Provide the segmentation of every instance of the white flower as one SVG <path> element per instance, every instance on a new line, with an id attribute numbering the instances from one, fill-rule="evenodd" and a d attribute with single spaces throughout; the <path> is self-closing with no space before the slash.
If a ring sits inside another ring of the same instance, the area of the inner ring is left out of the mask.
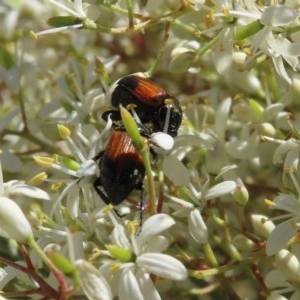
<path id="1" fill-rule="evenodd" d="M 293 51 L 294 47 L 299 49 L 299 46 L 293 43 L 279 35 L 275 36 L 273 32 L 274 29 L 279 26 L 288 26 L 296 21 L 297 15 L 295 10 L 285 5 L 279 5 L 275 6 L 271 6 L 265 9 L 261 16 L 260 21 L 265 27 L 259 32 L 253 36 L 252 46 L 256 49 L 260 48 L 263 52 L 270 56 L 273 61 L 275 67 L 278 74 L 288 82 L 291 83 L 291 79 L 286 70 L 284 66 L 284 59 L 295 70 L 296 66 L 298 62 L 299 52 L 297 51 Z"/>
<path id="2" fill-rule="evenodd" d="M 22 181 L 14 180 L 4 183 L 3 182 L 3 177 L 1 163 L 1 158 L 0 161 L 0 235 L 8 238 L 12 238 L 20 242 L 23 242 L 31 236 L 32 236 L 32 230 L 30 225 L 19 205 L 16 204 L 11 198 L 18 196 L 23 196 L 45 200 L 49 200 L 50 198 L 48 194 L 42 190 L 32 186 L 27 185 Z"/>
<path id="3" fill-rule="evenodd" d="M 237 18 L 236 29 L 243 29 L 250 24 L 258 20 L 258 23 L 261 28 L 255 32 L 251 33 L 249 38 L 251 42 L 250 45 L 254 52 L 253 56 L 262 52 L 272 59 L 275 69 L 281 77 L 285 79 L 289 83 L 291 83 L 291 77 L 287 71 L 283 61 L 287 63 L 296 71 L 298 67 L 299 53 L 299 48 L 298 44 L 291 41 L 284 37 L 284 33 L 286 29 L 295 25 L 297 20 L 298 14 L 296 10 L 287 4 L 283 5 L 272 5 L 263 9 L 261 6 L 253 2 L 240 2 L 233 8 L 223 6 L 223 13 L 215 13 L 215 17 L 222 16 Z M 225 49 L 224 56 L 229 58 L 225 61 L 221 55 L 216 56 L 216 67 L 222 72 L 228 71 L 232 60 L 229 53 L 232 52 L 232 38 L 224 39 L 224 38 L 229 32 L 226 26 L 222 33 L 218 42 L 221 44 L 221 50 Z"/>
<path id="4" fill-rule="evenodd" d="M 161 299 L 158 293 L 150 278 L 150 274 L 173 280 L 184 280 L 187 276 L 187 272 L 183 264 L 176 259 L 168 255 L 160 253 L 168 247 L 168 240 L 160 234 L 169 228 L 174 225 L 174 221 L 170 216 L 163 214 L 157 214 L 147 219 L 143 225 L 141 233 L 136 236 L 133 232 L 128 239 L 123 227 L 117 225 L 113 231 L 111 238 L 114 245 L 121 247 L 134 254 L 133 259 L 118 265 L 115 261 L 106 263 L 99 269 L 106 277 L 111 286 L 111 290 L 115 292 L 113 296 L 117 296 L 121 299 Z"/>
<path id="5" fill-rule="evenodd" d="M 215 199 L 223 196 L 233 192 L 237 185 L 234 181 L 224 181 L 209 188 L 208 189 L 209 181 L 208 179 L 203 188 L 202 192 L 197 192 L 193 186 L 191 189 L 193 193 L 191 200 L 193 203 L 184 201 L 175 197 L 170 197 L 170 199 L 176 203 L 180 204 L 185 208 L 178 209 L 176 215 L 180 216 L 181 214 L 185 216 L 189 213 L 188 218 L 188 228 L 191 235 L 195 241 L 202 244 L 208 242 L 208 230 L 205 223 L 202 218 L 200 211 L 205 207 L 207 201 L 211 199 Z"/>

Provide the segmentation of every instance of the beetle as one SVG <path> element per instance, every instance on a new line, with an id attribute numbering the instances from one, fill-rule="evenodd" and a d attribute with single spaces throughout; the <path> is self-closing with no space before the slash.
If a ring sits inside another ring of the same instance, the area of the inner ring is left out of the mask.
<path id="1" fill-rule="evenodd" d="M 173 137 L 177 136 L 178 129 L 182 120 L 182 110 L 177 99 L 172 94 L 165 90 L 150 79 L 145 77 L 140 74 L 133 74 L 122 78 L 112 85 L 107 95 L 108 100 L 113 108 L 119 108 L 120 104 L 126 107 L 131 104 L 135 105 L 134 110 L 143 124 L 150 124 L 152 132 L 162 131 L 167 133 Z M 109 110 L 103 113 L 102 117 L 105 121 L 110 113 L 114 121 L 121 120 L 120 114 L 118 110 Z"/>
<path id="2" fill-rule="evenodd" d="M 134 189 L 143 191 L 143 180 L 145 176 L 145 169 L 142 157 L 136 150 L 129 135 L 127 133 L 124 128 L 120 128 L 115 129 L 112 134 L 104 151 L 101 151 L 94 159 L 98 164 L 100 176 L 96 178 L 93 184 L 94 189 L 106 204 L 118 205 L 125 200 Z M 143 136 L 145 142 L 149 147 L 149 142 L 147 137 Z M 148 135 L 147 134 L 141 131 L 141 135 Z M 116 213 L 120 216 L 117 210 Z"/>
<path id="3" fill-rule="evenodd" d="M 100 174 L 93 183 L 93 187 L 97 193 L 103 200 L 107 204 L 118 205 L 124 201 L 134 189 L 139 190 L 143 193 L 143 180 L 145 176 L 145 166 L 141 154 L 136 150 L 130 137 L 123 126 L 118 126 L 113 123 L 114 130 L 107 144 L 105 149 L 95 156 L 93 159 L 98 165 Z M 141 123 L 137 123 L 140 134 L 144 140 L 146 146 L 150 152 L 152 160 L 157 154 L 166 154 L 172 150 L 174 143 L 174 139 L 169 135 L 163 132 L 151 133 L 151 131 Z M 117 210 L 115 210 L 118 215 L 121 216 Z"/>

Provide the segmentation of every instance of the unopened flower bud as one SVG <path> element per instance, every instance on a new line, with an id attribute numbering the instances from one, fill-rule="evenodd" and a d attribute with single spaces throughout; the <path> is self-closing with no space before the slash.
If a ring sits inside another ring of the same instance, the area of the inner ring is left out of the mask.
<path id="1" fill-rule="evenodd" d="M 281 249 L 276 255 L 276 264 L 278 269 L 291 281 L 299 283 L 300 281 L 300 265 L 298 260 L 296 256 L 289 251 L 284 249 Z"/>
<path id="2" fill-rule="evenodd" d="M 14 201 L 9 198 L 5 197 L 0 197 L 0 234 L 6 237 L 12 238 L 19 242 L 24 242 L 32 236 L 32 229 L 27 219 L 21 209 Z"/>
<path id="3" fill-rule="evenodd" d="M 238 250 L 243 251 L 253 251 L 256 247 L 256 246 L 253 241 L 252 241 L 245 236 L 241 234 L 237 234 L 232 240 L 232 243 Z"/>
<path id="4" fill-rule="evenodd" d="M 275 137 L 277 133 L 277 130 L 276 129 L 272 124 L 264 122 L 265 123 L 261 123 L 259 127 L 260 133 L 260 134 L 265 135 L 269 137 Z"/>
<path id="5" fill-rule="evenodd" d="M 269 220 L 268 219 L 266 216 L 258 214 L 255 214 L 251 216 L 252 227 L 253 226 L 255 233 L 256 233 L 265 238 L 268 238 L 271 232 L 274 230 L 275 226 L 273 222 Z"/>
<path id="6" fill-rule="evenodd" d="M 71 274 L 74 272 L 75 268 L 75 267 L 62 253 L 52 250 L 48 250 L 46 253 L 47 255 L 55 266 L 61 271 L 65 274 Z"/>
<path id="7" fill-rule="evenodd" d="M 243 185 L 241 185 L 236 188 L 233 193 L 233 198 L 237 204 L 241 206 L 245 206 L 249 199 L 249 194 L 247 188 Z"/>

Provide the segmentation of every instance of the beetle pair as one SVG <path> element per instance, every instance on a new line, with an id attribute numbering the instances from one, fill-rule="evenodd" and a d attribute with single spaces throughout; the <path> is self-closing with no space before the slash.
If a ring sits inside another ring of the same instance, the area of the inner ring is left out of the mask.
<path id="1" fill-rule="evenodd" d="M 138 75 L 129 75 L 119 80 L 113 85 L 108 94 L 109 101 L 115 109 L 104 112 L 103 117 L 106 121 L 109 115 L 115 121 L 121 121 L 120 111 L 118 109 L 120 104 L 126 107 L 128 104 L 134 104 L 134 110 L 142 124 L 138 124 L 140 132 L 149 147 L 149 136 L 154 133 L 163 131 L 172 137 L 175 137 L 182 120 L 182 111 L 176 98 L 149 79 Z M 110 204 L 117 205 L 127 198 L 134 189 L 143 190 L 143 179 L 145 175 L 145 169 L 141 155 L 135 149 L 131 139 L 123 127 L 114 125 L 114 131 L 104 151 L 100 152 L 94 159 L 98 164 L 100 172 L 100 176 L 94 182 L 93 187 L 106 204 Z"/>

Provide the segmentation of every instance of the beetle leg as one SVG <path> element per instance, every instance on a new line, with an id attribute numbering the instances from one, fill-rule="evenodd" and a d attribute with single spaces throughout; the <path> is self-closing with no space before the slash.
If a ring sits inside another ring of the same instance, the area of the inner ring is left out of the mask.
<path id="1" fill-rule="evenodd" d="M 95 162 L 100 159 L 104 152 L 104 151 L 105 150 L 101 151 L 94 157 L 93 158 L 93 159 Z M 101 178 L 98 178 L 94 181 L 98 181 L 96 180 Z"/>
<path id="2" fill-rule="evenodd" d="M 122 119 L 121 116 L 120 111 L 116 110 L 107 110 L 109 111 L 105 111 L 102 115 L 102 119 L 107 122 L 109 116 L 112 121 L 120 121 Z"/>
<path id="3" fill-rule="evenodd" d="M 139 204 L 139 227 L 136 233 L 136 237 L 137 236 L 141 233 L 142 229 L 143 222 L 144 216 L 145 207 L 144 202 L 144 187 L 142 183 L 141 182 L 141 187 L 139 187 L 136 188 L 141 190 L 141 200 Z"/>
<path id="4" fill-rule="evenodd" d="M 99 176 L 98 179 L 97 177 L 93 183 L 94 190 L 96 191 L 96 192 L 100 197 L 103 201 L 104 203 L 108 205 L 112 203 L 111 202 L 107 196 L 102 190 L 100 187 L 102 186 L 101 178 Z M 125 216 L 125 214 L 120 214 L 117 209 L 113 208 L 115 212 L 120 218 Z"/>
<path id="5" fill-rule="evenodd" d="M 100 187 L 102 186 L 101 178 L 99 176 L 98 179 L 97 177 L 93 183 L 93 186 L 95 190 L 97 193 L 105 203 L 106 204 L 108 205 L 111 204 L 111 203 L 108 198 L 106 194 L 104 193 Z"/>

